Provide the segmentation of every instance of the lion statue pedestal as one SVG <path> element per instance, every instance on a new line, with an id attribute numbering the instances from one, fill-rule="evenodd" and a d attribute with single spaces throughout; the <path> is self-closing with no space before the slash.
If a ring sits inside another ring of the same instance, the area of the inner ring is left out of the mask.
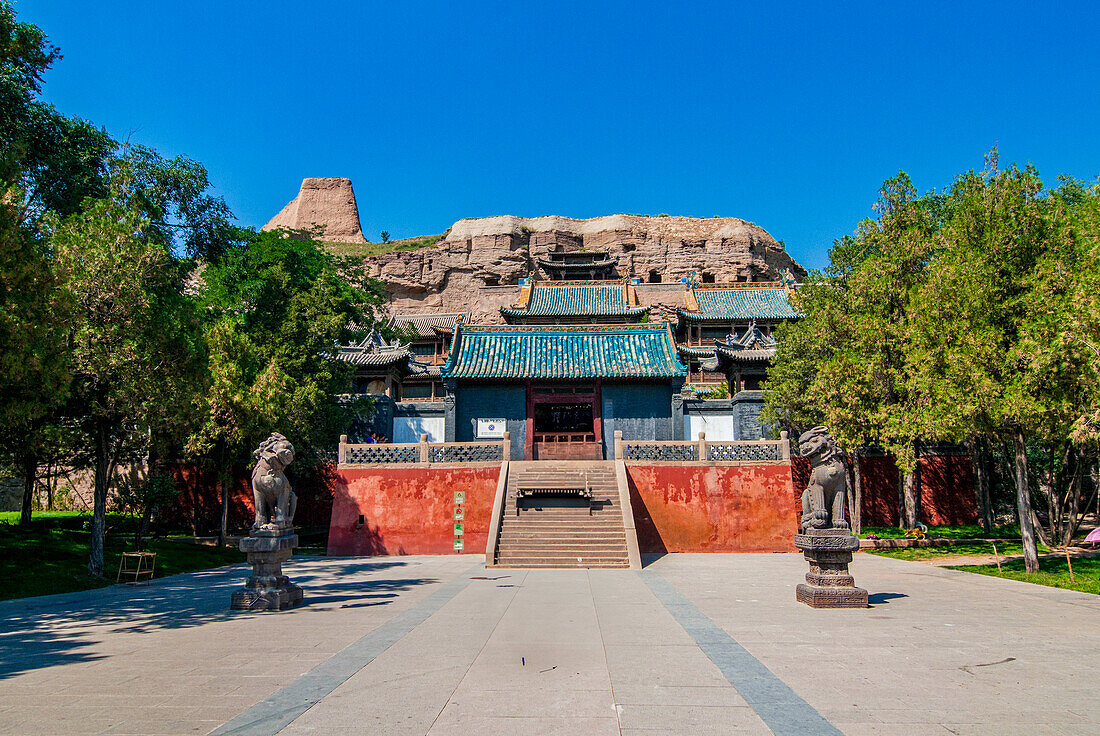
<path id="1" fill-rule="evenodd" d="M 241 540 L 239 546 L 254 570 L 244 588 L 233 593 L 231 597 L 231 610 L 276 611 L 298 606 L 303 600 L 303 590 L 282 574 L 282 564 L 288 560 L 299 541 L 292 523 L 297 500 L 283 471 L 294 459 L 294 448 L 281 434 L 273 433 L 254 453 L 258 462 L 251 476 L 256 508 L 256 519 L 249 536 Z"/>
<path id="2" fill-rule="evenodd" d="M 835 441 L 823 427 L 815 427 L 799 437 L 799 453 L 810 460 L 812 469 L 809 483 L 802 497 L 803 511 L 801 519 L 802 533 L 796 535 L 794 541 L 796 547 L 802 550 L 810 566 L 805 583 L 797 586 L 795 599 L 815 608 L 864 608 L 868 606 L 868 592 L 856 586 L 848 568 L 853 552 L 859 549 L 859 539 L 851 534 L 845 516 L 847 475 Z"/>

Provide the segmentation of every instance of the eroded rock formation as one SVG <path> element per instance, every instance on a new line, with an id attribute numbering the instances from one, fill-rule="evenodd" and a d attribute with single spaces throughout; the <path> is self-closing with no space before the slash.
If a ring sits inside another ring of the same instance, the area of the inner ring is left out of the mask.
<path id="1" fill-rule="evenodd" d="M 617 215 L 581 220 L 558 217 L 520 218 L 511 216 L 461 220 L 453 225 L 445 238 L 434 246 L 367 257 L 368 273 L 387 282 L 396 312 L 435 311 L 467 311 L 477 321 L 499 321 L 498 307 L 515 300 L 516 290 L 493 288 L 513 284 L 537 271 L 537 258 L 553 250 L 599 250 L 608 252 L 624 276 L 667 283 L 696 272 L 704 280 L 719 282 L 778 280 L 788 268 L 799 281 L 807 274 L 764 229 L 738 218 L 651 217 Z"/>
<path id="2" fill-rule="evenodd" d="M 681 277 L 696 273 L 702 280 L 720 282 L 778 280 L 787 269 L 800 281 L 807 273 L 768 232 L 753 223 L 738 219 L 619 215 L 585 219 L 551 216 L 532 218 L 505 216 L 459 220 L 441 241 L 429 246 L 362 257 L 368 274 L 387 282 L 394 312 L 468 312 L 473 322 L 500 322 L 499 307 L 513 304 L 518 296 L 517 280 L 538 273 L 537 259 L 554 250 L 604 250 L 614 259 L 621 274 L 646 282 L 677 283 Z M 364 243 L 350 179 L 304 179 L 299 195 L 264 227 L 308 228 L 315 224 L 324 226 L 324 241 Z M 682 289 L 654 290 L 655 302 L 667 310 L 681 306 Z"/>
<path id="3" fill-rule="evenodd" d="M 335 242 L 362 243 L 366 242 L 361 230 L 356 201 L 351 181 L 345 178 L 305 178 L 302 183 L 298 195 L 261 229 L 266 230 L 281 228 L 309 230 L 316 226 L 323 226 L 322 240 Z"/>

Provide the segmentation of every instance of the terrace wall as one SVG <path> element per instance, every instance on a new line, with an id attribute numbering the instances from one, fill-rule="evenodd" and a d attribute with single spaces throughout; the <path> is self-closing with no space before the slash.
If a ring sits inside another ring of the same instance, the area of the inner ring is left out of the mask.
<path id="1" fill-rule="evenodd" d="M 644 553 L 683 552 L 794 552 L 793 537 L 797 530 L 800 496 L 792 482 L 791 467 L 788 463 L 770 464 L 728 465 L 709 463 L 648 465 L 640 463 L 627 463 L 631 499 L 640 549 Z"/>
<path id="2" fill-rule="evenodd" d="M 464 465 L 435 465 L 429 466 L 340 468 L 336 474 L 328 546 L 329 556 L 431 554 L 454 554 L 455 491 L 464 491 L 464 553 L 485 554 L 490 515 L 500 471 L 500 464 L 472 463 Z"/>

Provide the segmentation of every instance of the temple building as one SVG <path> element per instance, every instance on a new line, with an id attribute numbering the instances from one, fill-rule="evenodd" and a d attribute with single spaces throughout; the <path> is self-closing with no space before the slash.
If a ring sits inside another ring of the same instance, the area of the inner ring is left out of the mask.
<path id="1" fill-rule="evenodd" d="M 616 268 L 617 264 L 606 251 L 551 251 L 544 257 L 537 258 L 538 267 L 552 280 L 573 280 L 580 279 L 591 280 L 612 279 L 617 276 Z"/>
<path id="2" fill-rule="evenodd" d="M 498 438 L 509 432 L 511 459 L 602 459 L 608 456 L 615 430 L 622 430 L 624 440 L 692 440 L 702 431 L 713 440 L 754 440 L 769 434 L 758 418 L 763 401 L 762 385 L 777 343 L 771 333 L 778 324 L 800 317 L 788 299 L 794 285 L 775 282 L 714 284 L 685 279 L 680 285 L 664 284 L 660 288 L 675 295 L 675 304 L 646 304 L 640 291 L 655 288 L 630 279 L 574 279 L 582 264 L 596 272 L 605 259 L 596 253 L 553 254 L 542 268 L 552 279 L 522 279 L 513 302 L 500 308 L 500 324 L 467 324 L 465 313 L 395 315 L 389 326 L 400 338 L 388 343 L 375 334 L 362 344 L 346 347 L 339 356 L 356 366 L 355 390 L 375 396 L 376 414 L 369 422 L 370 434 L 397 442 L 415 442 L 424 434 L 433 442 L 465 442 Z"/>
<path id="3" fill-rule="evenodd" d="M 650 308 L 640 304 L 633 285 L 627 280 L 616 281 L 571 281 L 529 282 L 521 285 L 520 300 L 515 306 L 501 308 L 501 313 L 505 321 L 512 324 L 612 324 L 643 321 Z"/>

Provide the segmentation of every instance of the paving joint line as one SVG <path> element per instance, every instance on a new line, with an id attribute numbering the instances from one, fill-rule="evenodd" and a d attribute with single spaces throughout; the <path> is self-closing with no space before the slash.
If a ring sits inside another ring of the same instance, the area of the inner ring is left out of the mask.
<path id="1" fill-rule="evenodd" d="M 496 630 L 513 603 L 526 578 L 528 572 L 525 570 L 518 584 L 513 587 L 512 595 L 497 621 L 492 628 L 478 652 L 471 660 L 465 671 L 458 681 L 441 708 L 427 729 L 426 734 L 434 728 L 440 717 L 469 673 L 477 659 L 481 656 Z"/>
<path id="2" fill-rule="evenodd" d="M 592 586 L 591 573 L 591 569 L 587 569 L 586 574 L 590 596 L 592 600 L 593 608 L 597 624 L 597 630 L 600 636 L 601 644 L 605 659 L 605 664 L 608 674 L 608 679 L 612 697 L 612 705 L 615 713 L 616 721 L 616 726 L 620 735 L 622 732 L 622 723 L 621 710 L 615 695 L 614 684 L 614 680 L 611 676 L 611 668 L 607 653 L 607 643 L 603 633 L 601 620 L 594 590 Z"/>
<path id="3" fill-rule="evenodd" d="M 638 573 L 654 595 L 748 704 L 775 736 L 843 736 L 840 731 L 749 652 L 683 595 L 667 580 L 656 571 L 644 570 Z"/>
<path id="4" fill-rule="evenodd" d="M 470 584 L 474 575 L 483 570 L 483 563 L 479 562 L 439 588 L 425 598 L 381 624 L 362 637 L 319 664 L 286 686 L 211 732 L 209 736 L 273 736 L 294 721 L 429 618 Z"/>

